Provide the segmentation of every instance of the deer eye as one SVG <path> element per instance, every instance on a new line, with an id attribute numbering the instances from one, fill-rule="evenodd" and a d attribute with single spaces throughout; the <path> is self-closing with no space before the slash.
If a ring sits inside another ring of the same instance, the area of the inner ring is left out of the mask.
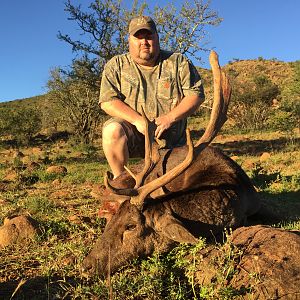
<path id="1" fill-rule="evenodd" d="M 135 224 L 127 224 L 125 228 L 127 231 L 131 231 L 135 229 L 137 225 Z"/>

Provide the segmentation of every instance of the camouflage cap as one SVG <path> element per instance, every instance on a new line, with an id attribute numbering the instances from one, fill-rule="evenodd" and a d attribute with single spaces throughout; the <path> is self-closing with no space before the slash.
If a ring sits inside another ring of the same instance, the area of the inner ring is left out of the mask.
<path id="1" fill-rule="evenodd" d="M 138 16 L 140 17 L 136 17 L 131 20 L 129 26 L 129 34 L 132 35 L 136 34 L 136 32 L 142 29 L 144 29 L 148 30 L 153 33 L 155 33 L 157 32 L 155 23 L 154 22 L 151 17 L 145 16 Z"/>

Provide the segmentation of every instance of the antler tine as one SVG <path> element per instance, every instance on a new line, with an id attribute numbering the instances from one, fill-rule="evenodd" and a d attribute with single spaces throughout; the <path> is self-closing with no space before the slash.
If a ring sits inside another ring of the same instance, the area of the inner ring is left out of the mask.
<path id="1" fill-rule="evenodd" d="M 179 164 L 177 166 L 160 177 L 152 181 L 137 189 L 138 195 L 134 196 L 132 196 L 130 202 L 137 205 L 138 206 L 143 206 L 144 201 L 147 196 L 152 192 L 165 185 L 171 181 L 183 172 L 189 167 L 192 162 L 194 158 L 194 148 L 189 129 L 186 130 L 187 138 L 188 152 L 186 158 Z"/>
<path id="2" fill-rule="evenodd" d="M 211 64 L 214 82 L 214 97 L 212 110 L 210 119 L 207 127 L 203 135 L 198 141 L 195 146 L 195 148 L 198 152 L 203 150 L 211 142 L 223 125 L 227 119 L 226 115 L 229 103 L 231 92 L 231 88 L 228 79 L 226 75 L 221 69 L 219 65 L 217 52 L 211 51 L 209 59 Z"/>
<path id="3" fill-rule="evenodd" d="M 150 135 L 150 126 L 151 122 L 146 115 L 143 106 L 141 106 L 141 112 L 143 119 L 145 123 L 145 153 L 144 166 L 142 171 L 137 175 L 134 174 L 128 167 L 124 166 L 124 167 L 129 174 L 135 179 L 136 183 L 134 188 L 136 189 L 136 188 L 140 187 L 143 183 L 145 176 L 150 169 L 152 169 L 153 165 L 152 154 L 152 141 Z"/>
<path id="4" fill-rule="evenodd" d="M 226 112 L 227 114 L 227 109 L 230 101 L 232 89 L 230 85 L 229 79 L 224 71 L 221 72 L 222 77 L 222 81 L 221 79 L 222 85 L 222 91 L 224 102 L 225 102 Z"/>
<path id="5" fill-rule="evenodd" d="M 116 188 L 112 186 L 110 182 L 113 178 L 113 174 L 111 172 L 107 171 L 106 176 L 105 174 L 104 181 L 105 187 L 115 194 L 120 195 L 130 196 L 134 196 L 138 194 L 137 193 L 136 189 L 132 188 L 122 189 L 124 188 Z"/>
<path id="6" fill-rule="evenodd" d="M 147 117 L 144 110 L 143 105 L 141 108 L 142 112 L 142 116 L 144 120 L 145 124 L 145 153 L 144 166 L 142 172 L 137 175 L 136 177 L 136 181 L 135 188 L 137 188 L 141 186 L 143 182 L 144 178 L 144 177 L 149 169 L 150 169 L 152 160 L 152 154 L 151 150 L 152 146 L 152 142 L 150 139 L 149 127 L 150 121 Z"/>

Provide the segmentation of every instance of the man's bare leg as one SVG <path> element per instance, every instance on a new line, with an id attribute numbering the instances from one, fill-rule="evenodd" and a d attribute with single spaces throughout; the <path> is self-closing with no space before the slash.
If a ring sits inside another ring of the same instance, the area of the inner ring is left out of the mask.
<path id="1" fill-rule="evenodd" d="M 117 177 L 125 170 L 123 166 L 127 164 L 129 155 L 127 143 L 127 137 L 122 126 L 116 122 L 112 122 L 103 128 L 102 137 L 102 141 L 104 153 L 109 164 L 115 179 Z"/>

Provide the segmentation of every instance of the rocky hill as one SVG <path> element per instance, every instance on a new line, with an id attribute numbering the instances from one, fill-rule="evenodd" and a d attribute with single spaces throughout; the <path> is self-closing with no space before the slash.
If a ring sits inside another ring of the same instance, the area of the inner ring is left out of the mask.
<path id="1" fill-rule="evenodd" d="M 229 76 L 232 83 L 243 84 L 252 84 L 255 77 L 260 76 L 265 76 L 278 86 L 280 90 L 283 90 L 284 86 L 289 83 L 293 81 L 294 71 L 293 63 L 289 63 L 278 61 L 272 60 L 268 60 L 259 59 L 255 60 L 241 60 L 229 63 L 223 67 L 223 68 Z M 205 93 L 208 98 L 212 91 L 212 75 L 210 70 L 201 68 L 198 68 L 203 80 L 205 88 Z"/>

